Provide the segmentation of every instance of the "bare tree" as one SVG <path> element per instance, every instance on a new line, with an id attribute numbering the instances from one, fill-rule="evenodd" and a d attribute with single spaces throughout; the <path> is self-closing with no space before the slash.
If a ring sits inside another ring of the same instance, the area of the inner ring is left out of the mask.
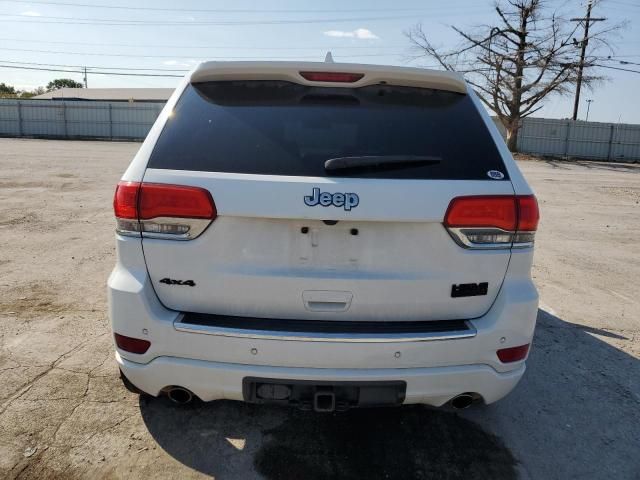
<path id="1" fill-rule="evenodd" d="M 482 25 L 470 31 L 456 26 L 451 27 L 460 37 L 461 43 L 456 49 L 445 50 L 435 47 L 419 23 L 406 34 L 419 56 L 434 59 L 445 69 L 465 73 L 467 80 L 475 89 L 483 103 L 497 115 L 507 131 L 507 143 L 510 150 L 517 151 L 517 135 L 521 120 L 542 108 L 544 99 L 551 94 L 565 94 L 571 92 L 577 80 L 579 63 L 578 50 L 582 43 L 582 28 L 580 24 L 563 18 L 556 12 L 547 12 L 544 0 L 499 0 L 495 5 L 496 25 Z M 596 51 L 604 47 L 611 49 L 606 36 L 623 25 L 618 24 L 589 33 L 590 49 L 585 59 L 584 66 L 589 67 L 597 63 Z M 586 68 L 582 80 L 583 85 L 588 86 L 605 78 L 592 73 L 592 68 Z"/>

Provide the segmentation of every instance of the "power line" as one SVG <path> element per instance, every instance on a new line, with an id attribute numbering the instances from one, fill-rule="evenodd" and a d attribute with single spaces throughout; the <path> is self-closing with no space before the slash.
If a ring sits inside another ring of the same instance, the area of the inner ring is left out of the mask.
<path id="1" fill-rule="evenodd" d="M 319 45 L 303 47 L 269 47 L 255 46 L 245 47 L 234 45 L 223 46 L 219 45 L 211 45 L 207 46 L 197 45 L 184 45 L 140 44 L 110 43 L 95 43 L 82 41 L 82 46 L 89 46 L 120 47 L 129 48 L 154 48 L 173 49 L 224 50 L 235 49 L 233 50 L 278 51 L 329 50 L 335 51 L 354 50 L 368 50 L 375 49 L 379 50 L 408 48 L 408 45 L 359 45 L 351 46 Z M 32 40 L 17 38 L 0 38 L 0 41 L 10 41 L 24 43 L 72 45 L 77 46 L 79 41 Z M 600 59 L 608 59 L 640 57 L 640 54 L 617 54 L 599 58 Z M 169 57 L 173 58 L 176 55 L 170 55 Z M 43 53 L 50 53 L 48 50 Z"/>
<path id="2" fill-rule="evenodd" d="M 131 67 L 98 67 L 94 66 L 88 67 L 86 73 L 90 74 L 110 76 L 145 77 L 168 78 L 183 78 L 185 73 L 189 70 L 170 70 L 177 72 L 182 72 L 182 74 L 174 73 L 139 73 L 138 70 L 153 70 L 151 69 L 139 69 Z M 0 68 L 11 69 L 68 73 L 83 75 L 85 71 L 83 66 L 75 66 L 69 65 L 70 68 L 47 68 L 44 66 L 49 64 L 30 64 L 38 66 L 15 65 L 15 62 L 0 60 Z M 592 65 L 602 68 L 628 72 L 640 74 L 640 70 L 636 70 L 598 64 Z M 426 65 L 421 68 L 433 68 L 438 67 L 437 65 Z M 112 70 L 131 70 L 131 72 L 125 71 L 109 71 Z M 470 70 L 465 73 L 472 73 L 476 70 Z M 64 65 L 58 65 L 61 67 L 67 67 Z M 161 68 L 155 71 L 163 71 Z M 71 67 L 76 68 L 78 69 L 71 69 Z M 56 63 L 51 66 L 56 66 Z M 7 63 L 14 63 L 9 65 Z"/>
<path id="3" fill-rule="evenodd" d="M 116 70 L 123 70 L 127 67 L 112 68 L 110 67 L 86 67 L 93 69 L 88 71 L 88 73 L 102 75 L 151 77 L 164 77 L 181 78 L 185 75 L 166 73 L 168 74 L 131 73 L 125 72 L 115 72 L 111 71 L 93 70 L 99 68 Z M 5 65 L 6 61 L 0 60 L 0 68 L 13 69 L 60 72 L 83 74 L 83 70 L 74 70 L 59 68 L 45 68 L 41 66 L 32 67 L 12 64 L 13 65 Z M 602 68 L 611 69 L 635 73 L 640 73 L 640 70 L 636 70 L 597 64 L 592 65 Z M 437 65 L 424 65 L 420 68 L 435 68 L 440 67 Z M 472 73 L 479 70 L 469 70 L 467 71 L 459 71 L 459 73 Z M 185 70 L 183 72 L 185 73 L 189 70 Z"/>
<path id="4" fill-rule="evenodd" d="M 187 72 L 187 69 L 176 69 L 154 68 L 125 67 L 109 67 L 82 65 L 57 64 L 45 63 L 27 62 L 4 60 L 0 60 L 0 63 L 13 64 L 29 65 L 44 66 L 50 66 L 72 68 L 85 68 L 91 69 L 114 70 L 146 71 L 180 72 Z"/>
<path id="5" fill-rule="evenodd" d="M 175 58 L 175 55 L 141 55 L 131 54 L 109 53 L 86 52 L 49 50 L 31 49 L 9 48 L 3 47 L 2 50 L 9 51 L 41 53 L 55 54 L 76 55 L 117 57 L 144 58 Z"/>
<path id="6" fill-rule="evenodd" d="M 383 49 L 406 48 L 408 45 L 386 45 L 382 46 L 372 45 L 338 46 L 323 45 L 304 47 L 267 47 L 257 46 L 243 47 L 235 45 L 225 46 L 216 45 L 208 46 L 171 45 L 151 44 L 134 44 L 112 43 L 92 43 L 83 41 L 81 45 L 94 46 L 140 48 L 161 48 L 184 49 L 216 49 L 255 50 L 304 50 L 351 49 L 375 49 L 373 48 Z M 78 41 L 33 40 L 16 38 L 0 38 L 0 41 L 13 41 L 23 43 L 39 43 L 69 45 L 78 46 Z"/>
<path id="7" fill-rule="evenodd" d="M 111 53 L 83 52 L 31 49 L 9 48 L 3 47 L 2 50 L 11 51 L 56 54 L 76 55 L 97 56 L 140 58 L 174 58 L 187 59 L 189 57 L 172 55 L 147 55 L 133 54 Z M 347 58 L 370 57 L 377 57 L 383 55 L 390 55 L 395 56 L 402 55 L 402 53 L 388 53 L 369 53 L 345 55 L 340 54 L 336 54 L 337 57 Z M 320 56 L 314 55 L 276 55 L 269 58 L 298 59 L 316 59 L 321 60 Z M 251 56 L 206 56 L 210 59 L 226 59 L 230 60 L 235 59 L 260 59 L 255 55 Z"/>
<path id="8" fill-rule="evenodd" d="M 161 74 L 139 73 L 114 72 L 92 71 L 91 74 L 104 75 L 125 76 L 148 77 L 168 77 L 181 78 L 185 75 L 169 74 Z M 57 72 L 72 73 L 83 74 L 83 70 L 72 70 L 56 68 L 32 67 L 13 65 L 6 65 L 0 64 L 0 68 L 28 70 L 46 71 Z"/>
<path id="9" fill-rule="evenodd" d="M 146 11 L 173 12 L 220 13 L 335 13 L 346 12 L 350 13 L 361 12 L 365 9 L 263 9 L 239 9 L 233 8 L 229 9 L 221 8 L 205 9 L 199 8 L 172 8 L 150 7 L 142 7 L 119 5 L 93 4 L 64 2 L 53 2 L 22 0 L 1 0 L 6 3 L 33 4 L 43 5 L 66 6 L 89 8 L 124 10 Z M 431 9 L 423 8 L 366 8 L 366 12 L 406 11 L 428 11 Z M 465 7 L 461 4 L 461 8 Z"/>
<path id="10" fill-rule="evenodd" d="M 4 60 L 0 59 L 0 64 L 14 64 L 32 66 L 37 66 L 75 68 L 83 69 L 84 68 L 90 69 L 89 74 L 92 69 L 105 70 L 143 71 L 164 72 L 178 72 L 185 73 L 189 71 L 189 69 L 146 68 L 123 66 L 118 66 L 114 67 L 110 66 L 81 65 L 69 64 L 44 63 L 28 62 L 8 60 Z M 438 68 L 440 65 L 422 65 L 421 68 Z"/>
<path id="11" fill-rule="evenodd" d="M 612 57 L 599 57 L 601 58 L 596 58 L 593 60 L 598 61 L 605 61 L 614 62 L 623 65 L 640 65 L 640 63 L 624 60 L 619 60 L 615 59 Z"/>
<path id="12" fill-rule="evenodd" d="M 0 22 L 23 23 L 50 24 L 93 25 L 118 26 L 245 26 L 268 25 L 311 24 L 346 22 L 377 21 L 384 21 L 402 19 L 416 19 L 416 14 L 391 15 L 371 17 L 354 17 L 313 19 L 309 18 L 303 19 L 252 20 L 236 21 L 221 21 L 217 20 L 205 21 L 169 21 L 135 20 L 105 19 L 86 17 L 71 17 L 49 16 L 27 17 L 23 15 L 7 14 L 0 14 L 0 17 L 13 17 L 9 20 L 0 19 Z"/>
<path id="13" fill-rule="evenodd" d="M 87 73 L 99 75 L 123 76 L 136 77 L 149 77 L 172 78 L 183 78 L 185 74 L 165 74 L 143 73 L 138 73 L 116 72 L 96 70 L 92 70 Z M 46 68 L 41 66 L 33 67 L 18 65 L 6 65 L 0 60 L 0 68 L 39 71 L 57 72 L 66 73 L 83 74 L 85 70 L 75 70 L 59 68 Z M 431 68 L 436 66 L 427 66 Z"/>
<path id="14" fill-rule="evenodd" d="M 640 70 L 636 70 L 623 68 L 617 67 L 609 66 L 598 64 L 593 64 L 593 65 L 598 67 L 611 69 L 623 71 L 636 73 L 640 73 Z"/>

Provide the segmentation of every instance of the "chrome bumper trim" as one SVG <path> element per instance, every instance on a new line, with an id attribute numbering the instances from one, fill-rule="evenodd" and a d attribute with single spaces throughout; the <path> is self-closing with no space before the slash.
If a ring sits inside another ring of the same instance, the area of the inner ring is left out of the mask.
<path id="1" fill-rule="evenodd" d="M 174 321 L 174 327 L 177 331 L 189 333 L 238 338 L 245 338 L 265 340 L 320 342 L 365 343 L 384 343 L 436 341 L 472 338 L 476 336 L 477 332 L 474 326 L 466 321 L 467 330 L 420 333 L 413 332 L 409 333 L 386 333 L 382 334 L 368 333 L 334 333 L 306 332 L 268 331 L 262 330 L 233 328 L 182 323 L 182 316 Z"/>

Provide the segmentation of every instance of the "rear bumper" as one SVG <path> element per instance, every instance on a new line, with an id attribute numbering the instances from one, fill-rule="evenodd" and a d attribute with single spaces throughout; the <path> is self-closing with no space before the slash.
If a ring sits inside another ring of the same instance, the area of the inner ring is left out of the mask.
<path id="1" fill-rule="evenodd" d="M 132 383 L 145 392 L 157 396 L 165 386 L 177 385 L 189 389 L 201 399 L 207 401 L 222 399 L 243 400 L 243 379 L 248 377 L 288 379 L 295 380 L 365 382 L 399 380 L 407 383 L 405 404 L 417 403 L 441 406 L 459 393 L 472 392 L 480 394 L 486 403 L 492 403 L 507 395 L 516 385 L 524 373 L 526 365 L 522 364 L 516 369 L 505 373 L 499 373 L 489 366 L 483 365 L 401 369 L 328 369 L 277 367 L 232 364 L 170 357 L 159 357 L 146 364 L 140 364 L 126 360 L 116 353 L 116 359 L 122 371 Z"/>
<path id="2" fill-rule="evenodd" d="M 131 382 L 145 392 L 155 395 L 164 387 L 174 385 L 188 388 L 204 400 L 227 398 L 242 399 L 242 379 L 246 376 L 304 380 L 345 381 L 403 380 L 407 382 L 406 403 L 424 403 L 441 405 L 456 395 L 466 392 L 479 393 L 488 404 L 509 393 L 525 371 L 524 361 L 502 364 L 495 353 L 499 349 L 531 343 L 537 314 L 538 296 L 530 277 L 532 251 L 513 252 L 505 280 L 493 305 L 484 316 L 467 321 L 475 334 L 458 338 L 432 338 L 420 340 L 376 339 L 353 342 L 324 338 L 321 342 L 298 339 L 235 335 L 231 332 L 215 333 L 180 330 L 181 314 L 165 308 L 159 301 L 149 280 L 139 239 L 120 237 L 117 242 L 119 262 L 108 281 L 109 307 L 113 331 L 130 337 L 146 339 L 152 343 L 150 349 L 142 356 L 118 350 L 118 362 L 123 372 Z"/>

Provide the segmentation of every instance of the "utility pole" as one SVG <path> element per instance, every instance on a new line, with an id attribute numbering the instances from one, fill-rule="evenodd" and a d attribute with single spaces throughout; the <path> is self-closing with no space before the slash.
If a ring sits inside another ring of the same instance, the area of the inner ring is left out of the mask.
<path id="1" fill-rule="evenodd" d="M 589 0 L 588 4 L 586 17 L 582 18 L 572 18 L 570 21 L 584 23 L 584 35 L 582 40 L 580 43 L 581 49 L 580 58 L 580 62 L 578 66 L 578 72 L 576 84 L 576 89 L 572 120 L 577 120 L 580 95 L 586 51 L 589 39 L 589 28 L 592 22 L 604 21 L 606 18 L 591 18 L 592 0 Z"/>
<path id="2" fill-rule="evenodd" d="M 84 87 L 87 88 L 88 88 L 87 75 L 87 68 L 85 65 L 84 70 Z"/>
<path id="3" fill-rule="evenodd" d="M 588 103 L 586 117 L 585 121 L 588 121 L 589 112 L 591 103 L 593 102 L 593 99 L 589 99 L 585 101 Z"/>

